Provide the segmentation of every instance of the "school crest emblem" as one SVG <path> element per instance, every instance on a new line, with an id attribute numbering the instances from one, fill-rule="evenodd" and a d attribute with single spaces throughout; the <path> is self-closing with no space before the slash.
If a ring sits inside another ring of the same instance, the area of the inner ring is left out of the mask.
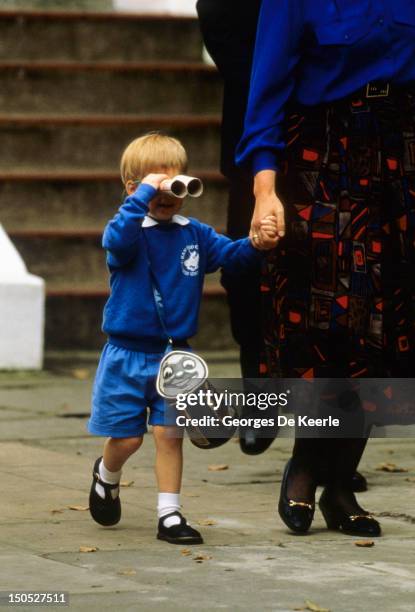
<path id="1" fill-rule="evenodd" d="M 181 256 L 182 271 L 184 275 L 189 276 L 197 276 L 199 273 L 199 258 L 200 260 L 199 251 L 199 245 L 187 245 L 183 250 Z"/>

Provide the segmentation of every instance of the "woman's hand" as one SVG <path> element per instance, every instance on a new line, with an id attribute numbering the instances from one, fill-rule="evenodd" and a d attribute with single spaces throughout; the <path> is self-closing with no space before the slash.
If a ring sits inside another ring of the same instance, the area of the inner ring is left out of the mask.
<path id="1" fill-rule="evenodd" d="M 278 233 L 277 218 L 274 216 L 269 216 L 261 221 L 260 231 L 262 244 L 270 245 L 268 246 L 261 246 L 258 239 L 254 240 L 251 236 L 251 242 L 254 247 L 258 250 L 268 250 L 274 247 L 278 238 Z"/>
<path id="2" fill-rule="evenodd" d="M 251 224 L 250 238 L 260 250 L 267 250 L 273 248 L 277 245 L 279 239 L 285 235 L 285 226 L 284 209 L 282 203 L 276 194 L 275 187 L 276 172 L 272 170 L 265 170 L 260 172 L 255 176 L 254 187 L 254 192 L 256 200 L 254 212 Z M 277 236 L 273 237 L 262 228 L 260 223 L 268 217 L 274 217 L 276 221 Z"/>

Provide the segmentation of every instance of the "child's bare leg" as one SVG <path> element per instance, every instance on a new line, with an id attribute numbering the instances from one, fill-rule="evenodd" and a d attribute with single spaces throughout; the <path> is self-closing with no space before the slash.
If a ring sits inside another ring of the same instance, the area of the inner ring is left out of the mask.
<path id="1" fill-rule="evenodd" d="M 156 448 L 156 461 L 155 468 L 158 486 L 158 504 L 157 508 L 159 521 L 157 538 L 176 544 L 201 544 L 203 540 L 199 532 L 190 526 L 180 513 L 180 496 L 183 462 L 183 455 L 182 451 L 183 441 L 177 428 L 160 426 L 154 426 L 153 430 Z"/>
<path id="2" fill-rule="evenodd" d="M 182 449 L 183 441 L 175 427 L 154 426 L 153 431 L 156 448 L 156 461 L 155 468 L 159 492 L 180 494 L 183 464 L 183 456 Z"/>
<path id="3" fill-rule="evenodd" d="M 108 526 L 117 524 L 121 516 L 121 505 L 119 497 L 119 486 L 121 475 L 122 467 L 129 457 L 141 447 L 143 437 L 131 437 L 129 438 L 108 438 L 105 443 L 104 447 L 103 458 L 98 458 L 94 464 L 93 473 L 93 480 L 90 493 L 89 502 L 90 513 L 95 521 L 102 525 Z"/>
<path id="4" fill-rule="evenodd" d="M 103 457 L 98 466 L 99 477 L 105 483 L 112 485 L 118 485 L 121 478 L 122 468 L 124 464 L 132 454 L 139 449 L 143 441 L 143 437 L 133 437 L 129 438 L 108 438 L 104 445 Z M 101 498 L 105 498 L 105 491 L 103 486 L 97 482 L 95 488 L 97 493 Z M 114 488 L 111 493 L 114 498 L 118 496 L 118 488 Z"/>
<path id="5" fill-rule="evenodd" d="M 111 472 L 117 472 L 121 470 L 124 464 L 132 454 L 136 452 L 140 447 L 143 441 L 143 437 L 133 437 L 131 438 L 109 438 L 105 441 L 103 456 L 103 462 L 106 469 Z"/>

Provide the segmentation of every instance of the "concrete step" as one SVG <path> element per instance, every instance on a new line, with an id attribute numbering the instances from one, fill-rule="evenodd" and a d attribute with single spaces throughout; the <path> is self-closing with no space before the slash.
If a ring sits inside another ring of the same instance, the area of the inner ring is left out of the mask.
<path id="1" fill-rule="evenodd" d="M 85 231 L 61 232 L 53 230 L 47 230 L 43 232 L 27 232 L 11 233 L 10 237 L 24 260 L 29 272 L 45 279 L 48 291 L 58 291 L 62 288 L 75 287 L 78 292 L 102 291 L 106 292 L 108 287 L 108 273 L 105 258 L 105 253 L 101 245 L 102 231 Z M 208 292 L 215 293 L 221 292 L 218 275 L 207 275 L 205 284 Z"/>
<path id="2" fill-rule="evenodd" d="M 88 172 L 24 172 L 0 173 L 0 201 L 1 221 L 7 231 L 12 233 L 29 231 L 34 232 L 52 228 L 59 231 L 66 230 L 74 231 L 81 230 L 101 230 L 116 211 L 122 200 L 123 191 L 118 172 L 106 173 L 101 171 L 93 170 Z M 208 224 L 221 227 L 226 226 L 226 183 L 219 173 L 205 171 L 191 168 L 189 172 L 202 178 L 206 190 L 200 199 L 187 198 L 184 202 L 182 213 L 187 216 L 195 217 Z"/>
<path id="3" fill-rule="evenodd" d="M 4 118 L 0 125 L 0 149 L 2 153 L 0 164 L 0 172 L 15 170 L 25 170 L 92 169 L 100 168 L 112 172 L 118 167 L 122 151 L 133 138 L 147 131 L 155 129 L 155 121 L 151 118 L 141 118 L 136 123 L 130 122 L 121 125 L 118 121 L 110 122 L 94 121 L 90 124 L 78 119 L 68 122 L 50 121 L 46 118 L 42 123 L 36 118 L 11 119 Z M 217 116 L 201 120 L 199 124 L 193 120 L 184 119 L 182 123 L 172 122 L 170 129 L 168 119 L 163 127 L 165 131 L 179 138 L 187 149 L 191 166 L 202 168 L 219 168 L 220 124 Z"/>
<path id="4" fill-rule="evenodd" d="M 122 190 L 118 170 L 122 150 L 135 137 L 147 131 L 161 129 L 181 139 L 188 150 L 192 173 L 201 177 L 207 186 L 203 199 L 186 201 L 183 213 L 224 228 L 226 204 L 225 183 L 218 173 L 221 88 L 219 73 L 201 62 L 201 37 L 196 19 L 103 13 L 0 10 L 0 203 L 1 219 L 31 271 L 45 277 L 47 286 L 46 345 L 48 349 L 98 349 L 105 339 L 100 331 L 103 306 L 108 296 L 108 275 L 101 243 L 102 229 L 122 200 Z M 205 286 L 201 320 L 201 329 L 195 347 L 223 351 L 236 348 L 230 336 L 226 299 L 217 276 L 211 276 Z"/>
<path id="5" fill-rule="evenodd" d="M 107 296 L 103 294 L 79 295 L 61 292 L 60 294 L 49 294 L 46 301 L 46 349 L 51 350 L 92 350 L 101 348 L 105 341 L 105 337 L 101 330 L 103 309 Z M 202 301 L 199 330 L 195 339 L 190 342 L 196 350 L 213 350 L 218 351 L 235 350 L 236 346 L 231 336 L 227 303 L 224 295 L 212 295 Z"/>
<path id="6" fill-rule="evenodd" d="M 0 64 L 0 113 L 82 113 L 148 113 L 149 108 L 154 113 L 210 113 L 219 111 L 221 102 L 221 80 L 215 68 L 198 63 L 170 61 L 158 62 L 106 62 L 18 61 L 2 60 Z"/>
<path id="7" fill-rule="evenodd" d="M 23 12 L 33 13 L 34 11 L 43 13 L 53 11 L 58 12 L 62 11 L 67 13 L 69 11 L 100 11 L 113 9 L 113 0 L 2 0 L 1 9 L 1 13 L 6 12 L 22 13 Z"/>
<path id="8" fill-rule="evenodd" d="M 0 59 L 13 59 L 40 60 L 52 57 L 57 60 L 74 60 L 91 61 L 104 60 L 135 61 L 154 60 L 158 58 L 174 58 L 179 60 L 200 61 L 202 54 L 202 42 L 197 20 L 193 18 L 119 13 L 91 13 L 75 11 L 68 12 L 17 10 L 2 11 L 0 13 Z"/>

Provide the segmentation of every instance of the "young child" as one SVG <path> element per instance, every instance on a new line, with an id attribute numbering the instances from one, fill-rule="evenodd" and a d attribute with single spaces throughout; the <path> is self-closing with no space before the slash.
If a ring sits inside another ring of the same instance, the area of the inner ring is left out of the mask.
<path id="1" fill-rule="evenodd" d="M 104 310 L 103 329 L 108 338 L 100 359 L 93 390 L 92 413 L 87 427 L 91 434 L 107 437 L 102 456 L 95 461 L 89 502 L 91 515 L 96 522 L 107 526 L 117 524 L 121 516 L 119 485 L 122 467 L 130 456 L 140 448 L 147 428 L 147 407 L 155 441 L 156 455 L 155 467 L 158 489 L 158 538 L 174 544 L 197 544 L 203 542 L 200 533 L 189 525 L 180 512 L 180 495 L 182 472 L 182 439 L 164 417 L 164 400 L 156 393 L 155 378 L 167 345 L 167 340 L 157 313 L 149 267 L 149 261 L 161 293 L 168 332 L 174 340 L 174 348 L 190 348 L 186 341 L 196 333 L 204 276 L 222 267 L 232 273 L 255 263 L 260 255 L 248 238 L 234 242 L 198 221 L 178 215 L 184 200 L 158 190 L 164 180 L 185 172 L 187 167 L 187 155 L 180 141 L 161 134 L 153 133 L 134 140 L 125 150 L 121 162 L 121 173 L 127 196 L 118 212 L 105 228 L 103 241 L 110 273 L 111 293 Z M 270 219 L 263 222 L 264 231 L 275 235 L 275 223 Z"/>

